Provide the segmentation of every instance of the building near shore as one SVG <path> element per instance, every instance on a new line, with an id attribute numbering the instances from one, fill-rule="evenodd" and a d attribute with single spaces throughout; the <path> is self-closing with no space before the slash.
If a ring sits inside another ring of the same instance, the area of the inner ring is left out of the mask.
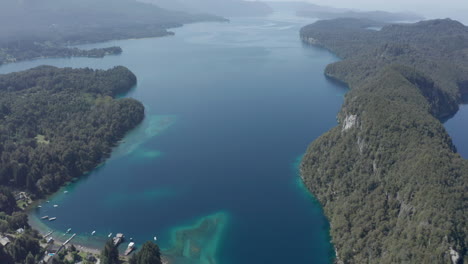
<path id="1" fill-rule="evenodd" d="M 6 237 L 0 236 L 0 244 L 4 247 L 10 243 L 11 242 L 8 237 Z"/>

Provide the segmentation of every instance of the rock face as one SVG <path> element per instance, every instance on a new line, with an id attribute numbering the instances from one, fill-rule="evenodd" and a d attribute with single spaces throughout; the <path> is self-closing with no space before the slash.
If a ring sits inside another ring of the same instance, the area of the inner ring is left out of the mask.
<path id="1" fill-rule="evenodd" d="M 356 125 L 357 121 L 357 115 L 347 115 L 344 121 L 342 130 L 343 132 L 352 128 Z"/>
<path id="2" fill-rule="evenodd" d="M 309 189 L 321 203 L 330 222 L 332 239 L 341 263 L 462 263 L 467 259 L 468 231 L 468 218 L 466 192 L 468 185 L 468 163 L 457 154 L 449 136 L 439 119 L 447 114 L 456 111 L 461 95 L 459 80 L 466 78 L 465 72 L 468 62 L 453 57 L 457 50 L 444 50 L 446 46 L 436 44 L 453 35 L 446 36 L 444 32 L 468 32 L 452 21 L 437 21 L 407 26 L 394 26 L 379 33 L 373 33 L 361 27 L 369 21 L 351 23 L 347 20 L 319 22 L 302 30 L 302 38 L 308 43 L 319 43 L 342 56 L 344 60 L 327 67 L 326 74 L 346 83 L 350 88 L 338 117 L 339 125 L 320 137 L 309 146 L 301 165 L 302 178 Z M 465 38 L 468 48 L 468 33 L 454 38 Z M 389 46 L 388 41 L 396 43 Z"/>
<path id="3" fill-rule="evenodd" d="M 452 264 L 459 264 L 461 260 L 460 257 L 459 253 L 454 250 L 451 248 L 449 249 L 451 258 Z"/>

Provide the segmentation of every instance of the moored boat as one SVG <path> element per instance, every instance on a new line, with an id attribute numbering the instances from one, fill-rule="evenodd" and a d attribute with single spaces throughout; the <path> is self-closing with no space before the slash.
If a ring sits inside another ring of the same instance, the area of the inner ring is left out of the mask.
<path id="1" fill-rule="evenodd" d="M 57 219 L 57 217 L 53 217 L 49 218 L 49 221 L 53 221 Z"/>
<path id="2" fill-rule="evenodd" d="M 128 249 L 126 249 L 124 254 L 127 256 L 128 255 L 133 251 L 135 247 L 135 243 L 134 242 L 130 242 L 127 248 Z"/>
<path id="3" fill-rule="evenodd" d="M 123 243 L 124 235 L 122 233 L 118 233 L 113 239 L 114 246 L 118 246 L 122 241 Z"/>
<path id="4" fill-rule="evenodd" d="M 49 218 L 49 216 L 44 216 L 40 218 L 44 220 Z"/>

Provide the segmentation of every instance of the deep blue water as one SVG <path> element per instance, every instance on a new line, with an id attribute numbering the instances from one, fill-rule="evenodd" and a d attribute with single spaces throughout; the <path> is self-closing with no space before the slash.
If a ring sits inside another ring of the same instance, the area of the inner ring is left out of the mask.
<path id="1" fill-rule="evenodd" d="M 60 192 L 31 213 L 33 221 L 42 222 L 35 218 L 45 215 L 58 217 L 55 222 L 43 222 L 42 230 L 55 229 L 57 235 L 69 228 L 79 236 L 78 241 L 88 246 L 101 246 L 108 233 L 122 232 L 139 244 L 157 235 L 159 244 L 165 248 L 171 247 L 171 237 L 177 228 L 194 225 L 198 221 L 216 213 L 224 214 L 227 220 L 220 224 L 223 230 L 205 252 L 215 251 L 214 256 L 220 264 L 329 263 L 334 250 L 329 241 L 327 222 L 320 207 L 302 186 L 298 176 L 297 161 L 310 142 L 336 125 L 336 116 L 343 101 L 344 88 L 327 81 L 322 72 L 326 65 L 337 60 L 335 56 L 323 50 L 303 45 L 299 38 L 299 28 L 312 21 L 304 19 L 276 15 L 268 18 L 235 19 L 228 23 L 204 23 L 189 25 L 176 30 L 176 36 L 172 37 L 117 41 L 86 46 L 93 47 L 116 45 L 123 47 L 124 54 L 99 59 L 83 58 L 44 59 L 0 66 L 1 73 L 16 71 L 43 64 L 71 67 L 109 68 L 118 65 L 125 65 L 137 75 L 138 85 L 127 95 L 145 103 L 147 117 L 142 125 L 126 137 L 124 143 L 116 149 L 111 159 L 78 182 L 65 188 L 67 194 Z M 94 229 L 98 236 L 89 237 Z"/>
<path id="2" fill-rule="evenodd" d="M 458 152 L 463 158 L 468 159 L 468 104 L 460 105 L 460 109 L 455 116 L 444 123 L 445 127 L 452 138 L 452 140 L 457 149 Z"/>

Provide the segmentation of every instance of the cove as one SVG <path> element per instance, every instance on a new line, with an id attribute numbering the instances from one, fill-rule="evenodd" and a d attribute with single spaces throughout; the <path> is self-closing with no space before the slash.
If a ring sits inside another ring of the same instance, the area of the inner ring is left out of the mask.
<path id="1" fill-rule="evenodd" d="M 327 80 L 322 73 L 326 65 L 339 59 L 325 50 L 303 45 L 299 38 L 299 29 L 311 20 L 276 14 L 267 18 L 250 18 L 234 19 L 229 23 L 207 23 L 193 24 L 176 29 L 173 37 L 127 40 L 88 45 L 83 48 L 103 47 L 111 45 L 122 46 L 123 54 L 100 59 L 82 58 L 43 59 L 0 66 L 0 73 L 18 71 L 44 64 L 65 67 L 109 68 L 118 65 L 126 66 L 137 75 L 138 85 L 125 96 L 132 97 L 143 102 L 146 108 L 146 120 L 136 129 L 129 133 L 104 164 L 79 180 L 65 187 L 30 213 L 31 224 L 44 232 L 54 230 L 53 238 L 60 239 L 68 228 L 78 235 L 74 242 L 90 247 L 101 248 L 109 233 L 123 233 L 139 245 L 157 235 L 157 242 L 175 263 L 215 263 L 228 264 L 251 263 L 330 263 L 334 253 L 328 233 L 328 224 L 319 205 L 303 186 L 298 176 L 297 161 L 313 140 L 336 125 L 336 116 L 342 104 L 346 89 Z M 45 215 L 58 218 L 53 223 L 39 218 Z"/>

